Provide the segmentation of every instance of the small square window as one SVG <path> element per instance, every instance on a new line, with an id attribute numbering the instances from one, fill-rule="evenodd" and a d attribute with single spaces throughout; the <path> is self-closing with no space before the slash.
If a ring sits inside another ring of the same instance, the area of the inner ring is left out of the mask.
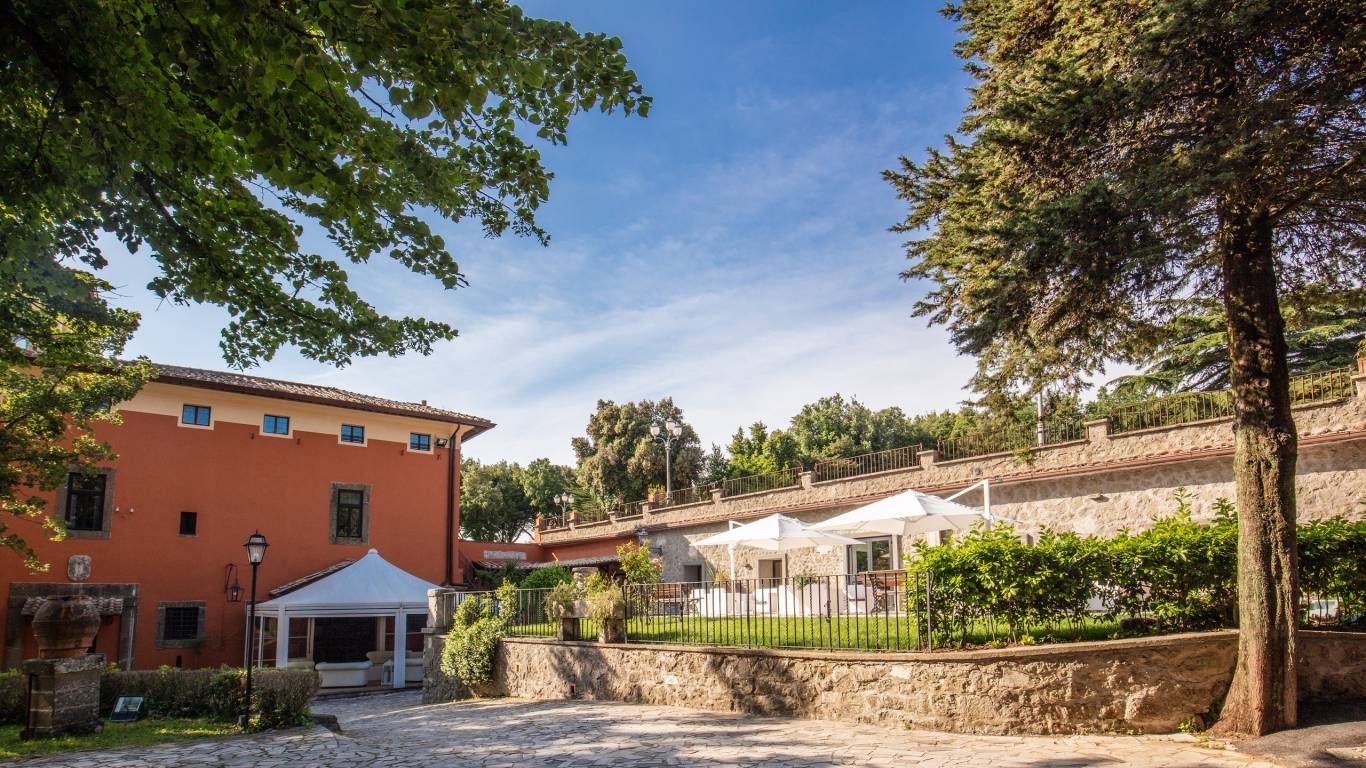
<path id="1" fill-rule="evenodd" d="M 180 518 L 179 534 L 183 536 L 193 536 L 197 535 L 197 513 L 192 511 L 181 511 Z"/>
<path id="2" fill-rule="evenodd" d="M 199 628 L 200 608 L 192 606 L 165 606 L 164 612 L 162 640 L 166 642 L 176 642 L 193 641 L 199 639 Z"/>
<path id="3" fill-rule="evenodd" d="M 267 415 L 264 416 L 263 427 L 263 432 L 269 434 L 284 435 L 288 435 L 290 431 L 290 418 L 287 416 Z"/>
<path id="4" fill-rule="evenodd" d="M 416 451 L 431 452 L 431 435 L 420 433 L 410 433 L 410 449 Z"/>
<path id="5" fill-rule="evenodd" d="M 340 439 L 342 443 L 365 444 L 365 426 L 344 424 L 341 427 Z"/>
<path id="6" fill-rule="evenodd" d="M 208 406 L 185 404 L 182 409 L 182 424 L 197 426 L 210 426 L 211 420 L 211 408 Z"/>

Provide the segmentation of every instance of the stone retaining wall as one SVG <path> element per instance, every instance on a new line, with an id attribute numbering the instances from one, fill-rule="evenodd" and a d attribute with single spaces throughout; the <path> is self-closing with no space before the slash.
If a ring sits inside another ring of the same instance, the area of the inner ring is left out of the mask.
<path id="1" fill-rule="evenodd" d="M 871 653 L 771 650 L 630 644 L 563 643 L 529 638 L 507 638 L 501 642 L 496 667 L 498 693 L 523 698 L 586 698 L 867 723 L 888 727 L 986 734 L 1049 734 L 1105 732 L 1172 732 L 1185 722 L 1206 720 L 1226 693 L 1236 657 L 1236 633 L 1226 631 L 1123 640 L 977 651 L 922 653 Z M 1305 700 L 1366 699 L 1366 634 L 1302 632 L 1300 692 Z M 436 667 L 443 638 L 434 634 L 428 644 L 424 700 L 443 701 L 463 695 L 458 683 L 445 678 Z"/>

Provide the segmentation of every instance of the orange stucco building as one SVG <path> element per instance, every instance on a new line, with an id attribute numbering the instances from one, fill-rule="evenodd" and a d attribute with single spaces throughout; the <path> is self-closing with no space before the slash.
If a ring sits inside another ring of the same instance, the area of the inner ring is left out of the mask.
<path id="1" fill-rule="evenodd" d="M 0 579 L 8 603 L 2 618 L 6 669 L 35 654 L 30 617 L 43 596 L 80 593 L 96 597 L 103 619 L 94 647 L 125 668 L 243 664 L 250 571 L 242 544 L 254 530 L 266 535 L 271 545 L 259 570 L 258 598 L 265 601 L 270 590 L 378 550 L 388 562 L 439 585 L 462 581 L 458 498 L 460 445 L 494 424 L 475 417 L 418 403 L 397 402 L 332 388 L 198 369 L 162 365 L 160 376 L 130 401 L 117 406 L 124 423 L 99 427 L 96 436 L 110 443 L 119 456 L 92 479 L 75 473 L 52 497 L 54 514 L 68 523 L 68 539 L 52 543 L 36 523 L 18 520 L 13 526 L 52 568 L 46 573 L 28 573 L 15 557 L 0 558 Z M 234 581 L 242 588 L 234 601 Z"/>

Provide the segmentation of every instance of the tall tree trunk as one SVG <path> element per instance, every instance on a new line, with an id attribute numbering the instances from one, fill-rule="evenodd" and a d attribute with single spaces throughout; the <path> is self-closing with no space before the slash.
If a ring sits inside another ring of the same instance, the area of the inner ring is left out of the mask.
<path id="1" fill-rule="evenodd" d="M 1220 249 L 1235 412 L 1234 466 L 1238 520 L 1238 583 L 1239 639 L 1237 668 L 1216 729 L 1218 733 L 1260 735 L 1296 725 L 1296 653 L 1298 596 L 1298 560 L 1296 538 L 1295 478 L 1297 438 L 1291 411 L 1284 325 L 1278 302 L 1271 224 L 1265 208 L 1221 207 Z"/>

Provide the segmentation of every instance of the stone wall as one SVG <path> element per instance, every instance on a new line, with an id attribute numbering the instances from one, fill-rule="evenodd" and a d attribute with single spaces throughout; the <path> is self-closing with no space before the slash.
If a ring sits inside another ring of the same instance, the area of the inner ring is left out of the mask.
<path id="1" fill-rule="evenodd" d="M 887 727 L 988 734 L 1050 734 L 1107 732 L 1172 732 L 1185 722 L 1204 723 L 1228 689 L 1236 654 L 1236 635 L 1230 631 L 1136 639 L 977 651 L 922 653 L 860 653 L 558 642 L 524 638 L 503 639 L 497 659 L 497 690 L 506 695 L 527 698 L 585 698 L 866 723 Z M 1306 700 L 1366 699 L 1366 635 L 1304 631 L 1301 635 L 1301 695 Z M 426 701 L 443 701 L 460 694 L 459 685 L 445 680 L 429 659 Z M 442 637 L 432 636 L 428 656 L 438 655 Z"/>
<path id="2" fill-rule="evenodd" d="M 814 484 L 808 474 L 797 487 L 648 511 L 642 515 L 538 533 L 549 556 L 560 557 L 572 547 L 575 556 L 610 553 L 621 538 L 642 532 L 664 550 L 665 580 L 683 580 L 685 566 L 706 563 L 709 571 L 729 569 L 726 551 L 697 552 L 690 543 L 725 528 L 728 520 L 752 520 L 777 511 L 810 521 L 823 519 L 905 489 L 944 494 L 990 478 L 992 511 L 1021 522 L 1025 533 L 1046 527 L 1088 535 L 1110 535 L 1124 528 L 1135 529 L 1174 509 L 1173 495 L 1179 487 L 1189 492 L 1198 519 L 1211 516 L 1216 499 L 1233 497 L 1231 419 L 1216 420 L 1110 435 L 1108 422 L 1091 423 L 1086 439 L 1034 449 L 1023 455 L 1012 453 L 940 462 L 929 452 L 918 467 Z M 1339 516 L 1366 517 L 1366 395 L 1295 408 L 1300 440 L 1297 485 L 1300 520 Z M 827 574 L 845 572 L 845 551 L 807 552 L 790 562 L 790 573 Z M 737 577 L 757 577 L 756 560 L 769 554 L 747 551 L 737 556 Z M 976 490 L 962 499 L 969 504 L 982 503 Z"/>

